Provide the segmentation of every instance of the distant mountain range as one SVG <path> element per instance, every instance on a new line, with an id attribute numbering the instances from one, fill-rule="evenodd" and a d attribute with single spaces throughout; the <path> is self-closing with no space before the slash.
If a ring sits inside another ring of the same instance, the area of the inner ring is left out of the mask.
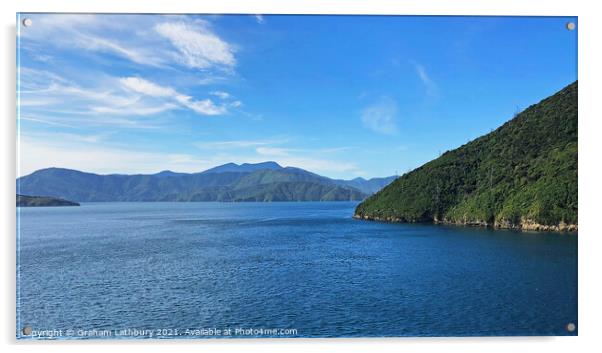
<path id="1" fill-rule="evenodd" d="M 296 167 L 283 167 L 276 163 L 270 161 L 256 164 L 245 163 L 240 165 L 233 163 L 224 164 L 199 173 L 178 173 L 166 170 L 155 174 L 124 175 L 120 174 L 102 175 L 61 168 L 51 168 L 39 170 L 29 175 L 17 179 L 17 191 L 22 194 L 46 196 L 83 202 L 120 201 L 222 201 L 227 202 L 250 201 L 266 202 L 275 201 L 335 201 L 362 200 L 395 180 L 394 176 L 383 178 L 343 180 L 331 179 Z"/>

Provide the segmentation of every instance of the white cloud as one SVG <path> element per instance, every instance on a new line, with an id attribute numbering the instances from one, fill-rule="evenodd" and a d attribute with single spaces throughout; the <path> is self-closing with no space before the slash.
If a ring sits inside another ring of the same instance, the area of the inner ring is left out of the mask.
<path id="1" fill-rule="evenodd" d="M 234 55 L 234 50 L 231 45 L 223 40 L 211 31 L 206 24 L 202 24 L 194 26 L 183 22 L 172 23 L 168 22 L 156 25 L 155 29 L 158 34 L 169 40 L 178 52 L 175 56 L 185 65 L 192 68 L 207 69 L 214 67 L 231 68 L 235 66 L 236 61 Z"/>
<path id="2" fill-rule="evenodd" d="M 82 87 L 55 74 L 22 68 L 20 75 L 20 107 L 28 109 L 21 111 L 26 115 L 37 114 L 43 116 L 44 122 L 49 123 L 64 124 L 65 115 L 88 117 L 79 121 L 87 125 L 104 123 L 109 124 L 115 123 L 120 126 L 141 127 L 148 126 L 148 122 L 142 125 L 136 120 L 136 116 L 150 116 L 176 109 L 188 109 L 198 114 L 211 116 L 228 114 L 228 108 L 236 108 L 243 104 L 238 101 L 227 101 L 217 104 L 211 99 L 196 99 L 191 96 L 181 93 L 169 86 L 163 86 L 151 81 L 138 77 L 123 77 L 119 78 L 102 76 L 98 78 L 96 87 Z M 123 116 L 125 120 L 117 120 L 109 118 L 111 116 Z M 67 109 L 64 102 L 69 102 Z"/>
<path id="3" fill-rule="evenodd" d="M 423 65 L 419 64 L 415 64 L 415 68 L 419 78 L 425 87 L 428 95 L 433 96 L 437 95 L 438 88 L 436 84 L 430 77 L 427 72 L 425 67 Z"/>
<path id="4" fill-rule="evenodd" d="M 92 144 L 96 144 L 104 141 L 112 134 L 106 132 L 102 133 L 88 134 L 82 134 L 62 132 L 57 132 L 52 134 L 53 138 L 57 140 L 65 142 L 65 141 L 79 143 Z M 42 138 L 49 136 L 48 134 L 41 133 L 37 135 Z M 27 137 L 35 137 L 37 134 L 31 134 Z"/>
<path id="5" fill-rule="evenodd" d="M 228 113 L 226 105 L 216 105 L 211 99 L 194 100 L 193 97 L 180 93 L 171 87 L 161 86 L 153 82 L 137 77 L 127 77 L 119 79 L 119 81 L 125 88 L 138 93 L 149 96 L 154 97 L 168 98 L 193 111 L 199 114 L 206 115 L 222 115 Z M 175 104 L 165 104 L 161 106 L 164 110 L 175 108 Z M 150 111 L 149 114 L 152 114 L 156 112 Z"/>
<path id="6" fill-rule="evenodd" d="M 83 115 L 97 114 L 128 115 L 150 115 L 179 107 L 177 105 L 141 99 L 137 91 L 146 89 L 150 93 L 154 93 L 151 88 L 143 86 L 140 82 L 127 81 L 117 85 L 109 83 L 115 80 L 102 80 L 101 86 L 93 88 L 81 87 L 57 76 L 41 76 L 51 78 L 45 87 L 39 82 L 39 78 L 35 77 L 36 71 L 24 70 L 21 75 L 22 89 L 20 106 L 34 108 L 38 112 L 47 114 L 46 121 L 55 113 L 59 113 Z M 130 86 L 130 91 L 135 93 L 122 92 L 126 84 Z M 69 102 L 70 111 L 65 111 L 65 102 Z"/>
<path id="7" fill-rule="evenodd" d="M 290 154 L 292 150 L 284 148 L 272 147 L 258 147 L 257 149 L 256 147 L 256 152 L 261 155 L 275 157 L 290 156 Z"/>
<path id="8" fill-rule="evenodd" d="M 382 97 L 379 101 L 365 108 L 361 113 L 361 120 L 366 127 L 376 132 L 384 134 L 397 134 L 397 129 L 396 122 L 397 106 L 396 102 L 392 99 L 388 97 Z"/>
<path id="9" fill-rule="evenodd" d="M 325 148 L 323 148 L 319 149 L 319 152 L 322 153 L 335 153 L 352 150 L 354 148 L 350 147 L 346 147 L 345 146 L 341 147 Z"/>
<path id="10" fill-rule="evenodd" d="M 65 84 L 70 85 L 74 83 L 56 74 L 46 70 L 33 69 L 25 66 L 21 66 L 16 69 L 18 69 L 18 92 L 22 93 L 41 92 L 45 89 L 52 87 L 52 84 Z"/>
<path id="11" fill-rule="evenodd" d="M 72 85 L 51 84 L 47 89 L 43 90 L 44 95 L 54 95 L 62 98 L 60 103 L 64 104 L 65 101 L 69 101 L 78 98 L 87 101 L 91 101 L 109 103 L 112 105 L 120 107 L 131 105 L 137 101 L 137 97 L 125 96 L 115 93 L 113 89 L 103 87 L 95 89 L 83 88 L 78 86 Z"/>
<path id="12" fill-rule="evenodd" d="M 165 104 L 154 106 L 137 106 L 135 105 L 127 107 L 117 107 L 99 106 L 91 107 L 91 111 L 97 113 L 117 115 L 136 115 L 145 116 L 157 114 L 163 112 L 174 109 L 178 106 L 173 104 L 165 103 Z"/>
<path id="13" fill-rule="evenodd" d="M 205 115 L 222 115 L 228 113 L 227 108 L 223 105 L 219 106 L 215 104 L 209 99 L 198 100 L 196 101 L 192 99 L 192 97 L 184 95 L 177 95 L 176 100 L 188 108 L 200 114 Z"/>
<path id="14" fill-rule="evenodd" d="M 41 55 L 46 53 L 35 53 L 41 44 L 45 46 L 49 45 L 66 49 L 82 49 L 86 51 L 112 54 L 128 60 L 134 63 L 156 67 L 182 66 L 195 69 L 222 69 L 226 73 L 232 73 L 236 63 L 234 46 L 223 39 L 212 30 L 209 22 L 188 16 L 160 15 L 147 16 L 139 15 L 48 14 L 33 14 L 29 16 L 33 21 L 33 25 L 20 31 L 20 36 L 26 41 L 21 41 L 21 49 L 34 51 L 33 55 Z"/>
<path id="15" fill-rule="evenodd" d="M 228 149 L 247 148 L 251 147 L 264 146 L 272 144 L 276 144 L 282 142 L 278 140 L 232 140 L 228 141 L 219 141 L 199 142 L 194 145 L 197 147 L 203 149 Z"/>
<path id="16" fill-rule="evenodd" d="M 151 17 L 120 15 L 115 16 L 107 15 L 100 16 L 92 14 L 34 14 L 27 16 L 33 20 L 33 25 L 20 31 L 20 35 L 26 40 L 69 49 L 75 48 L 84 50 L 114 54 L 138 64 L 157 66 L 164 65 L 166 57 L 157 52 L 156 46 L 146 45 L 149 38 L 139 37 L 133 29 L 145 26 L 145 21 Z M 37 45 L 29 46 L 29 42 L 22 42 L 22 48 L 35 51 Z"/>
<path id="17" fill-rule="evenodd" d="M 73 128 L 75 127 L 71 125 L 58 122 L 45 119 L 41 119 L 36 117 L 22 116 L 18 118 L 23 121 L 29 121 L 43 124 L 57 126 L 69 128 Z"/>
<path id="18" fill-rule="evenodd" d="M 82 48 L 95 51 L 112 53 L 130 60 L 135 63 L 140 64 L 154 66 L 162 66 L 164 63 L 160 56 L 155 55 L 147 50 L 140 49 L 128 48 L 120 44 L 113 40 L 91 35 L 76 34 L 77 45 Z"/>
<path id="19" fill-rule="evenodd" d="M 239 111 L 243 104 L 226 92 L 214 89 L 199 98 L 198 91 L 181 93 L 178 84 L 184 76 L 188 85 L 206 85 L 229 80 L 232 76 L 236 62 L 234 46 L 221 38 L 211 27 L 211 23 L 193 16 L 158 15 L 154 16 L 129 15 L 55 14 L 31 14 L 34 25 L 20 30 L 22 52 L 34 57 L 52 52 L 51 47 L 72 51 L 74 59 L 82 54 L 82 60 L 89 60 L 90 56 L 107 64 L 105 53 L 125 59 L 132 63 L 169 70 L 170 85 L 163 85 L 138 77 L 115 78 L 98 71 L 89 71 L 87 66 L 78 66 L 66 71 L 60 69 L 47 71 L 24 68 L 19 68 L 20 105 L 26 114 L 38 114 L 51 124 L 68 115 L 78 115 L 83 121 L 86 116 L 90 124 L 115 122 L 122 126 L 141 126 L 136 119 L 141 116 L 149 116 L 176 109 L 188 109 L 198 114 L 211 116 L 228 114 L 230 110 Z M 196 71 L 193 75 L 185 68 L 202 69 L 203 73 Z M 67 79 L 59 76 L 60 72 L 67 72 Z M 142 72 L 147 69 L 141 67 L 135 71 Z M 110 116 L 124 117 L 116 120 Z"/>
<path id="20" fill-rule="evenodd" d="M 210 94 L 218 97 L 224 100 L 230 98 L 230 94 L 226 92 L 222 91 L 211 91 Z"/>
<path id="21" fill-rule="evenodd" d="M 176 91 L 169 87 L 163 87 L 149 81 L 136 77 L 125 77 L 119 79 L 120 83 L 126 88 L 135 92 L 155 97 L 167 97 L 176 95 Z"/>
<path id="22" fill-rule="evenodd" d="M 19 34 L 24 37 L 38 37 L 45 36 L 52 32 L 56 32 L 58 30 L 67 30 L 84 27 L 89 28 L 94 28 L 102 25 L 102 20 L 97 15 L 91 14 L 60 14 L 33 14 L 26 16 L 32 20 L 32 26 L 22 29 Z"/>
<path id="23" fill-rule="evenodd" d="M 27 113 L 18 117 L 18 121 L 38 124 L 53 125 L 72 129 L 91 128 L 104 128 L 108 127 L 146 129 L 154 129 L 165 128 L 165 125 L 159 121 L 152 121 L 148 119 L 141 119 L 130 114 L 126 113 L 116 114 L 105 114 L 94 112 L 81 112 L 77 111 L 73 112 L 67 111 L 49 111 L 39 115 Z M 99 115 L 102 114 L 102 118 L 95 117 L 91 119 L 91 115 Z M 121 117 L 116 116 L 121 115 Z"/>

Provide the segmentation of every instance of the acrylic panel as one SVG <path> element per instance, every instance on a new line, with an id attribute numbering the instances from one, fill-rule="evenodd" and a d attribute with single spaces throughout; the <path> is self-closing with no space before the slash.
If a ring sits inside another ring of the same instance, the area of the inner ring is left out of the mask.
<path id="1" fill-rule="evenodd" d="M 283 338 L 446 336 L 577 336 L 577 241 L 578 237 L 577 158 L 577 17 L 350 16 L 344 15 L 197 15 L 17 13 L 17 339 L 134 339 Z"/>

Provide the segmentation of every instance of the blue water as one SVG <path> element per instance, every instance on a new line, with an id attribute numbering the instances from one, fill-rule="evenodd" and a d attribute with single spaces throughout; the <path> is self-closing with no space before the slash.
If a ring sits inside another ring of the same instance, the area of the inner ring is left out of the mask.
<path id="1" fill-rule="evenodd" d="M 577 323 L 577 234 L 525 233 L 474 228 L 403 224 L 389 224 L 355 220 L 351 218 L 356 202 L 309 203 L 91 203 L 76 207 L 20 208 L 18 251 L 17 336 L 23 337 L 21 327 L 29 326 L 43 337 L 74 338 L 101 336 L 94 329 L 112 334 L 103 337 L 133 338 L 179 338 L 224 337 L 229 328 L 233 337 L 469 336 L 494 335 L 575 335 L 566 329 L 567 323 Z M 39 330 L 64 330 L 59 334 L 43 333 Z M 235 329 L 252 329 L 234 334 Z"/>

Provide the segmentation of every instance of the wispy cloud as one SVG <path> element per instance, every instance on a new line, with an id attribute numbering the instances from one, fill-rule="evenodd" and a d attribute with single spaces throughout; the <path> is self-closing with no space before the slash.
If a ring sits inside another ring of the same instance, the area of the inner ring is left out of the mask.
<path id="1" fill-rule="evenodd" d="M 376 132 L 383 134 L 396 134 L 398 130 L 396 124 L 397 116 L 397 103 L 391 98 L 383 95 L 379 100 L 365 108 L 361 113 L 361 120 L 366 127 Z"/>
<path id="2" fill-rule="evenodd" d="M 106 120 L 106 115 L 150 115 L 174 108 L 177 106 L 143 100 L 139 95 L 128 94 L 118 87 L 110 85 L 92 88 L 86 88 L 70 83 L 66 80 L 51 81 L 47 87 L 37 87 L 28 83 L 29 76 L 25 75 L 22 80 L 25 91 L 21 91 L 21 107 L 29 109 L 21 112 L 29 116 L 33 112 L 44 115 L 46 121 L 50 121 L 58 115 L 94 115 L 103 114 L 105 117 L 88 121 L 97 123 Z M 69 102 L 68 107 L 69 111 L 65 110 L 65 102 Z"/>
<path id="3" fill-rule="evenodd" d="M 199 114 L 206 115 L 225 115 L 228 111 L 226 105 L 216 105 L 213 101 L 209 99 L 197 100 L 193 100 L 192 97 L 184 95 L 176 95 L 176 100 L 183 105 Z"/>
<path id="4" fill-rule="evenodd" d="M 152 66 L 162 66 L 166 64 L 165 60 L 146 49 L 129 48 L 117 42 L 118 41 L 91 35 L 80 34 L 75 36 L 74 43 L 81 48 L 95 51 L 112 53 L 127 59 L 135 63 Z"/>
<path id="5" fill-rule="evenodd" d="M 210 22 L 185 16 L 164 15 L 158 16 L 112 15 L 74 14 L 70 15 L 54 14 L 50 15 L 30 15 L 33 20 L 33 25 L 20 31 L 22 48 L 35 50 L 35 42 L 65 49 L 77 49 L 94 52 L 109 53 L 138 64 L 156 67 L 174 67 L 181 66 L 185 68 L 199 69 L 204 71 L 217 70 L 227 73 L 233 73 L 236 63 L 235 46 L 222 38 L 213 30 Z"/>
<path id="6" fill-rule="evenodd" d="M 220 98 L 225 100 L 226 99 L 230 98 L 230 94 L 226 92 L 222 91 L 213 91 L 209 93 L 212 94 L 210 95 L 216 96 Z"/>
<path id="7" fill-rule="evenodd" d="M 101 114 L 120 115 L 128 116 L 131 115 L 146 116 L 158 114 L 170 110 L 175 109 L 177 106 L 173 104 L 166 103 L 161 105 L 151 106 L 140 106 L 134 105 L 126 107 L 102 106 L 95 106 L 90 108 L 92 112 Z"/>
<path id="8" fill-rule="evenodd" d="M 166 105 L 162 103 L 143 100 L 139 94 L 130 94 L 119 85 L 114 78 L 105 78 L 99 79 L 99 86 L 93 87 L 83 87 L 56 74 L 52 74 L 42 71 L 23 68 L 20 74 L 20 106 L 29 109 L 21 112 L 28 114 L 35 112 L 46 115 L 46 120 L 51 119 L 57 113 L 84 115 L 98 114 L 119 115 L 150 115 L 170 109 L 175 109 L 175 105 Z M 71 111 L 66 111 L 65 101 L 69 103 L 67 108 Z"/>
<path id="9" fill-rule="evenodd" d="M 416 63 L 415 66 L 416 71 L 418 76 L 420 80 L 424 86 L 428 95 L 433 96 L 437 95 L 438 91 L 438 87 L 434 81 L 431 78 L 427 72 L 425 67 L 423 65 Z"/>
<path id="10" fill-rule="evenodd" d="M 228 149 L 235 149 L 252 148 L 260 146 L 264 146 L 281 143 L 287 140 L 229 140 L 227 141 L 217 141 L 199 142 L 195 143 L 195 146 L 202 149 L 217 149 L 221 150 Z"/>
<path id="11" fill-rule="evenodd" d="M 293 150 L 285 148 L 273 147 L 256 147 L 256 152 L 261 155 L 275 157 L 291 156 L 290 155 Z"/>
<path id="12" fill-rule="evenodd" d="M 145 22 L 151 17 L 120 15 L 108 20 L 93 14 L 41 14 L 29 16 L 33 19 L 33 25 L 21 31 L 20 34 L 23 40 L 20 44 L 26 49 L 32 49 L 36 46 L 29 47 L 31 43 L 40 43 L 65 49 L 81 49 L 95 52 L 110 53 L 138 64 L 157 66 L 166 64 L 166 57 L 157 52 L 157 47 L 146 45 L 149 41 L 148 37 L 137 35 L 134 29 L 149 25 Z M 124 36 L 124 32 L 131 32 Z"/>
<path id="13" fill-rule="evenodd" d="M 146 127 L 154 125 L 154 121 L 164 120 L 173 115 L 163 113 L 180 110 L 203 116 L 216 116 L 234 113 L 242 115 L 250 114 L 241 110 L 244 104 L 222 88 L 236 78 L 236 46 L 218 35 L 209 17 L 202 19 L 197 16 L 173 15 L 144 16 L 140 15 L 48 14 L 30 14 L 34 24 L 20 31 L 20 48 L 22 55 L 33 58 L 43 55 L 59 59 L 43 65 L 48 69 L 42 70 L 32 63 L 31 68 L 20 67 L 19 97 L 23 115 L 44 117 L 31 123 L 52 124 L 118 125 L 124 127 Z M 87 64 L 68 67 L 60 63 L 65 58 L 79 58 Z M 113 66 L 126 73 L 123 77 L 113 77 Z M 143 121 L 141 117 L 153 117 Z"/>
<path id="14" fill-rule="evenodd" d="M 132 91 L 154 97 L 166 97 L 178 95 L 176 91 L 170 87 L 163 87 L 158 85 L 154 83 L 138 77 L 126 77 L 118 79 L 123 87 Z"/>
<path id="15" fill-rule="evenodd" d="M 167 111 L 178 109 L 188 109 L 199 115 L 211 116 L 229 114 L 229 108 L 235 109 L 243 104 L 239 101 L 233 101 L 223 92 L 219 92 L 222 97 L 219 105 L 209 98 L 198 99 L 190 95 L 182 93 L 169 86 L 164 86 L 139 77 L 124 77 L 118 78 L 106 77 L 98 81 L 99 87 L 82 87 L 57 75 L 24 68 L 21 73 L 21 107 L 35 108 L 38 113 L 50 113 L 45 120 L 50 121 L 54 113 L 61 112 L 70 114 L 89 115 L 151 116 Z M 64 102 L 69 102 L 70 112 L 64 112 Z"/>
<path id="16" fill-rule="evenodd" d="M 255 19 L 258 24 L 262 24 L 266 21 L 265 20 L 264 16 L 260 14 L 256 14 L 255 16 L 254 14 Z"/>
<path id="17" fill-rule="evenodd" d="M 216 67 L 230 69 L 234 67 L 236 62 L 233 47 L 210 30 L 208 25 L 203 22 L 198 22 L 194 25 L 181 22 L 167 22 L 155 25 L 155 31 L 161 36 L 169 40 L 178 53 L 172 56 L 185 65 L 192 68 L 205 69 Z"/>
<path id="18" fill-rule="evenodd" d="M 24 66 L 21 66 L 17 68 L 20 80 L 18 83 L 18 92 L 22 93 L 39 92 L 44 89 L 46 89 L 54 84 L 73 84 L 73 82 L 64 78 L 58 74 L 45 70 L 35 69 Z"/>
<path id="19" fill-rule="evenodd" d="M 159 97 L 168 98 L 191 110 L 202 115 L 222 115 L 228 113 L 227 104 L 216 105 L 211 99 L 196 100 L 192 97 L 178 92 L 173 88 L 159 85 L 150 81 L 137 77 L 126 77 L 120 79 L 121 84 L 126 88 L 134 92 L 153 97 Z M 172 104 L 164 104 L 165 109 L 169 109 L 176 106 Z"/>
<path id="20" fill-rule="evenodd" d="M 23 121 L 29 121 L 44 124 L 63 127 L 70 128 L 76 128 L 72 125 L 66 124 L 54 121 L 34 117 L 26 116 L 20 116 L 19 119 Z"/>
<path id="21" fill-rule="evenodd" d="M 95 133 L 86 133 L 64 132 L 55 132 L 51 134 L 52 137 L 65 143 L 74 143 L 97 144 L 105 141 L 113 134 L 109 132 Z M 44 139 L 51 135 L 47 133 L 30 133 L 26 135 L 26 138 L 35 138 Z"/>
<path id="22" fill-rule="evenodd" d="M 32 26 L 28 27 L 26 32 L 24 29 L 20 34 L 23 36 L 37 36 L 46 35 L 50 32 L 54 32 L 58 30 L 67 30 L 84 26 L 88 28 L 97 28 L 103 25 L 103 21 L 96 15 L 92 14 L 54 14 L 50 15 L 39 15 L 27 16 L 31 19 L 33 17 Z"/>

